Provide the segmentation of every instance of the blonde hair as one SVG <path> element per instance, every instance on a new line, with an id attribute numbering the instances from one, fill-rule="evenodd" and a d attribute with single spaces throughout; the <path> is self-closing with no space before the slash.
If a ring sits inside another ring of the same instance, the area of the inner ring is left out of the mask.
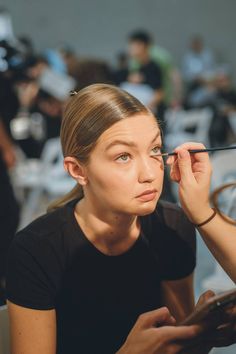
<path id="1" fill-rule="evenodd" d="M 93 84 L 81 90 L 70 98 L 66 106 L 63 116 L 60 135 L 61 139 L 62 150 L 64 157 L 69 156 L 77 158 L 82 163 L 88 163 L 90 154 L 101 134 L 117 122 L 123 119 L 142 113 L 152 115 L 151 111 L 146 107 L 137 99 L 131 95 L 115 86 L 106 84 Z M 69 193 L 53 202 L 48 209 L 50 211 L 64 205 L 68 202 L 76 198 L 81 199 L 83 196 L 83 189 L 78 183 Z"/>

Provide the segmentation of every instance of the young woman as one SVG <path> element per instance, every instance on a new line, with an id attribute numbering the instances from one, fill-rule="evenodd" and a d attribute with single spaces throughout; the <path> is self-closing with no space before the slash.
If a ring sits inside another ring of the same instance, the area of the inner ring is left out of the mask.
<path id="1" fill-rule="evenodd" d="M 192 280 L 195 263 L 195 235 L 193 226 L 178 207 L 168 203 L 158 202 L 162 189 L 164 165 L 160 154 L 162 141 L 159 126 L 153 114 L 136 99 L 118 88 L 109 85 L 97 84 L 85 88 L 71 98 L 65 110 L 61 131 L 61 139 L 66 170 L 78 182 L 73 191 L 52 206 L 52 211 L 38 219 L 18 233 L 11 247 L 8 265 L 7 290 L 11 329 L 12 353 L 77 354 L 98 353 L 102 354 L 176 353 L 186 347 L 190 339 L 198 335 L 199 326 L 173 327 L 174 320 L 166 308 L 157 309 L 166 304 L 178 321 L 191 312 L 194 306 Z"/>
<path id="2" fill-rule="evenodd" d="M 217 194 L 222 191 L 225 187 L 220 188 L 215 194 L 213 201 L 217 213 L 212 209 L 209 196 L 211 172 L 211 166 L 208 154 L 204 153 L 195 154 L 190 156 L 188 149 L 204 148 L 203 144 L 187 143 L 180 146 L 175 150 L 178 154 L 177 158 L 170 157 L 167 162 L 171 167 L 171 176 L 173 180 L 179 183 L 179 193 L 181 204 L 186 214 L 195 224 L 201 224 L 203 220 L 211 219 L 207 222 L 202 224 L 198 229 L 208 247 L 213 254 L 231 278 L 236 282 L 236 224 L 235 220 L 231 220 L 220 213 L 216 203 L 217 199 Z M 225 186 L 228 187 L 236 187 L 236 183 Z"/>

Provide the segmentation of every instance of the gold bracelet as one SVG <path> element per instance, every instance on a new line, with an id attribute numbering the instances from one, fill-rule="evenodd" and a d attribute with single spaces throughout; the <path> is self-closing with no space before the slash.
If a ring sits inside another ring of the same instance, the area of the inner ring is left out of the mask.
<path id="1" fill-rule="evenodd" d="M 194 224 L 195 227 L 200 227 L 208 223 L 216 216 L 217 212 L 215 208 L 212 208 L 213 212 L 211 216 L 209 218 L 202 222 L 198 224 Z"/>

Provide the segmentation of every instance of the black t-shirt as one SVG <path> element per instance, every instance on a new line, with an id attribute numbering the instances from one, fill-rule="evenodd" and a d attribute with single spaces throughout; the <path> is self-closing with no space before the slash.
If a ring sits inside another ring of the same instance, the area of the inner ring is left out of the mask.
<path id="1" fill-rule="evenodd" d="M 57 317 L 57 354 L 113 354 L 121 347 L 127 336 L 140 314 L 161 307 L 160 290 L 160 281 L 165 280 L 175 280 L 183 278 L 192 273 L 195 266 L 195 231 L 192 225 L 187 219 L 180 208 L 173 204 L 160 201 L 156 210 L 151 214 L 140 218 L 141 222 L 141 234 L 129 250 L 118 256 L 107 256 L 100 252 L 84 235 L 77 222 L 74 215 L 75 200 L 65 206 L 39 218 L 17 234 L 11 247 L 8 260 L 7 297 L 10 301 L 24 307 L 43 310 L 55 309 Z"/>
<path id="2" fill-rule="evenodd" d="M 236 91 L 234 89 L 231 89 L 227 90 L 218 90 L 217 94 L 217 98 L 222 101 L 226 103 L 224 104 L 229 104 L 235 107 L 236 105 Z"/>
<path id="3" fill-rule="evenodd" d="M 155 90 L 158 90 L 162 88 L 162 75 L 160 67 L 154 62 L 150 60 L 149 62 L 145 64 L 140 66 L 139 71 L 143 76 L 143 84 L 146 84 Z"/>
<path id="4" fill-rule="evenodd" d="M 4 76 L 0 74 L 0 116 L 3 122 L 8 134 L 11 136 L 10 126 L 10 122 L 16 115 L 19 108 L 19 102 L 16 94 L 14 90 L 13 82 L 9 79 L 5 78 Z"/>
<path id="5" fill-rule="evenodd" d="M 160 68 L 156 62 L 155 64 L 155 62 L 151 60 L 145 64 L 139 66 L 135 71 L 141 74 L 142 74 L 143 80 L 139 83 L 144 84 L 145 84 L 152 88 L 153 90 L 157 90 L 161 89 L 163 85 L 162 82 L 162 73 Z M 114 81 L 118 84 L 120 84 L 128 80 L 128 76 L 133 72 L 128 69 L 124 69 L 121 71 L 116 71 Z"/>

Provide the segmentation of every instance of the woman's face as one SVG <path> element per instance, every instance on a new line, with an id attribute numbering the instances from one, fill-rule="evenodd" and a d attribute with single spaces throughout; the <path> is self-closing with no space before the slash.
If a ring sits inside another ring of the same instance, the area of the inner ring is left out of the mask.
<path id="1" fill-rule="evenodd" d="M 101 135 L 95 147 L 90 156 L 89 162 L 85 168 L 87 179 L 87 183 L 84 190 L 86 199 L 87 196 L 93 204 L 101 210 L 108 210 L 116 213 L 130 215 L 144 215 L 150 213 L 154 210 L 162 190 L 164 169 L 162 157 L 157 156 L 160 152 L 162 142 L 158 125 L 156 120 L 153 116 L 146 114 L 139 114 L 122 120 L 112 126 Z"/>

